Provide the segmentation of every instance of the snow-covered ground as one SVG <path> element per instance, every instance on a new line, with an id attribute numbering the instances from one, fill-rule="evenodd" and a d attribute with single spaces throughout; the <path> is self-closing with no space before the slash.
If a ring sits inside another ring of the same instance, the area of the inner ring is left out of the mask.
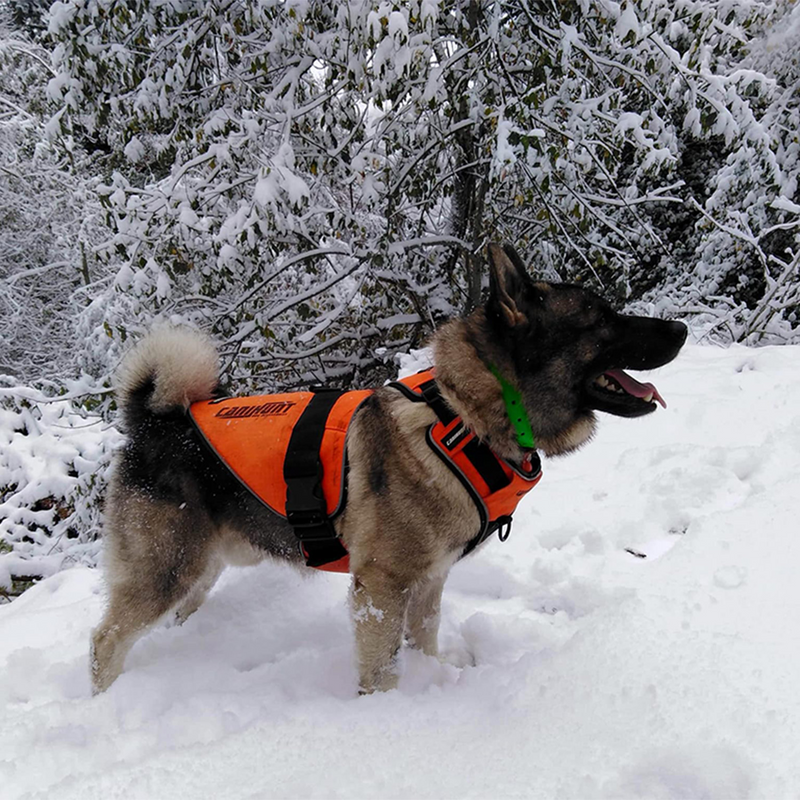
<path id="1" fill-rule="evenodd" d="M 800 347 L 719 350 L 690 345 L 675 363 L 651 376 L 670 406 L 638 421 L 604 417 L 597 440 L 576 456 L 546 463 L 544 480 L 519 509 L 509 542 L 492 542 L 453 570 L 445 591 L 441 635 L 442 661 L 406 652 L 399 691 L 357 698 L 345 576 L 298 573 L 274 564 L 226 572 L 205 605 L 181 628 L 162 626 L 138 643 L 128 658 L 126 672 L 103 697 L 89 694 L 88 638 L 103 609 L 101 574 L 83 567 L 55 574 L 0 611 L 0 797 L 11 798 L 365 798 L 799 798 L 800 792 Z"/>

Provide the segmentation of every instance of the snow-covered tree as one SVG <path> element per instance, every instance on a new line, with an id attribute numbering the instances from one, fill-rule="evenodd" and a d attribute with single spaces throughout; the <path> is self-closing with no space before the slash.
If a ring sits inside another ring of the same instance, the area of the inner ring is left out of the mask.
<path id="1" fill-rule="evenodd" d="M 48 142 L 47 125 L 53 110 L 46 96 L 47 83 L 55 74 L 50 66 L 50 53 L 18 30 L 7 27 L 0 30 L 0 67 L 4 79 L 0 85 L 0 371 L 21 383 L 74 375 L 79 360 L 75 357 L 75 320 L 93 297 L 92 282 L 98 278 L 92 244 L 109 236 L 109 230 L 97 233 L 103 222 L 93 183 L 67 153 Z"/>
<path id="2" fill-rule="evenodd" d="M 768 277 L 752 252 L 735 259 L 727 210 L 757 191 L 763 230 L 775 225 L 792 242 L 795 163 L 781 167 L 775 149 L 791 150 L 784 131 L 794 102 L 781 76 L 739 67 L 750 41 L 769 36 L 769 25 L 790 15 L 788 4 L 756 5 L 744 0 L 531 3 L 526 1 L 443 4 L 435 2 L 181 2 L 75 0 L 54 5 L 51 20 L 59 72 L 49 90 L 64 106 L 58 120 L 66 146 L 87 145 L 102 153 L 108 179 L 101 193 L 115 234 L 101 254 L 120 267 L 101 329 L 119 337 L 159 314 L 207 326 L 220 337 L 232 378 L 280 383 L 343 376 L 351 382 L 397 349 L 409 346 L 442 315 L 476 304 L 481 292 L 482 247 L 489 237 L 515 240 L 543 273 L 590 281 L 626 302 L 638 299 L 670 278 L 674 303 L 690 304 L 680 285 L 725 284 L 745 314 L 764 300 Z"/>

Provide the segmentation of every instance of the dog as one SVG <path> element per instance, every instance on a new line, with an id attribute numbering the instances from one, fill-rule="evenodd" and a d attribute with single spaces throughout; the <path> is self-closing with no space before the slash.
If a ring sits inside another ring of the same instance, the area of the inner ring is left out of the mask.
<path id="1" fill-rule="evenodd" d="M 216 351 L 208 339 L 189 329 L 171 328 L 151 333 L 126 356 L 119 371 L 117 392 L 128 442 L 118 456 L 107 499 L 104 548 L 109 599 L 105 616 L 92 635 L 91 669 L 94 694 L 106 690 L 121 673 L 126 655 L 138 637 L 171 610 L 180 622 L 196 611 L 225 565 L 250 565 L 270 556 L 303 566 L 304 560 L 290 523 L 267 509 L 206 446 L 186 413 L 191 404 L 214 397 L 218 379 Z M 521 465 L 535 454 L 511 419 L 505 389 L 510 386 L 526 411 L 537 450 L 550 457 L 574 452 L 592 438 L 598 411 L 629 418 L 652 413 L 663 400 L 654 386 L 633 380 L 623 369 L 655 369 L 675 359 L 688 333 L 683 323 L 619 314 L 600 296 L 580 286 L 534 280 L 512 247 L 492 244 L 488 249 L 490 280 L 488 301 L 469 315 L 443 324 L 432 338 L 436 382 L 442 401 L 475 437 L 507 465 Z M 436 657 L 441 594 L 449 570 L 474 540 L 481 524 L 478 506 L 453 471 L 431 449 L 425 435 L 438 416 L 427 402 L 413 402 L 393 385 L 377 388 L 356 410 L 347 433 L 347 503 L 333 524 L 348 554 L 352 578 L 350 598 L 361 694 L 392 689 L 397 681 L 396 658 L 403 642 Z"/>

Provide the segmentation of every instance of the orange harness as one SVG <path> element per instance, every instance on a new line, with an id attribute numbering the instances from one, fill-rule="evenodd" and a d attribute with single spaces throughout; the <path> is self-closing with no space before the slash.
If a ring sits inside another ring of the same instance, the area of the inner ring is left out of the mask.
<path id="1" fill-rule="evenodd" d="M 374 390 L 339 392 L 326 390 L 195 402 L 190 408 L 190 417 L 206 443 L 239 480 L 273 512 L 290 521 L 307 564 L 325 571 L 349 572 L 349 557 L 331 522 L 343 509 L 346 502 L 346 436 L 355 412 Z M 519 469 L 494 454 L 449 409 L 439 395 L 431 369 L 390 384 L 412 401 L 428 403 L 439 418 L 426 432 L 428 444 L 463 484 L 478 508 L 482 528 L 464 549 L 464 555 L 497 531 L 504 542 L 510 530 L 511 516 L 519 501 L 542 478 L 538 457 L 533 450 Z"/>

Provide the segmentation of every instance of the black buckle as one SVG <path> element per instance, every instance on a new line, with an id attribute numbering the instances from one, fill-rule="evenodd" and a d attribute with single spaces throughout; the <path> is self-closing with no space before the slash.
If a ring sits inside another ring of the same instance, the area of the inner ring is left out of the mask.
<path id="1" fill-rule="evenodd" d="M 451 410 L 442 397 L 435 379 L 433 379 L 424 383 L 419 386 L 420 393 L 425 401 L 444 425 L 449 425 L 456 417 L 455 413 Z"/>
<path id="2" fill-rule="evenodd" d="M 302 543 L 329 541 L 338 539 L 335 529 L 331 520 L 319 515 L 307 515 L 302 512 L 289 512 L 286 519 L 292 527 L 296 538 Z"/>
<path id="3" fill-rule="evenodd" d="M 296 477 L 285 477 L 287 488 L 286 501 L 287 513 L 291 513 L 303 515 L 308 514 L 314 514 L 325 517 L 326 503 L 321 490 L 321 468 L 316 476 L 305 475 Z"/>
<path id="4" fill-rule="evenodd" d="M 508 538 L 511 531 L 512 521 L 513 521 L 511 516 L 502 516 L 495 522 L 498 526 L 498 537 L 501 542 L 505 542 Z"/>
<path id="5" fill-rule="evenodd" d="M 295 534 L 302 542 L 325 540 L 337 537 L 333 524 L 327 516 L 326 502 L 321 493 L 321 475 L 315 477 L 307 476 L 286 479 L 287 489 L 287 521 L 295 530 Z"/>

